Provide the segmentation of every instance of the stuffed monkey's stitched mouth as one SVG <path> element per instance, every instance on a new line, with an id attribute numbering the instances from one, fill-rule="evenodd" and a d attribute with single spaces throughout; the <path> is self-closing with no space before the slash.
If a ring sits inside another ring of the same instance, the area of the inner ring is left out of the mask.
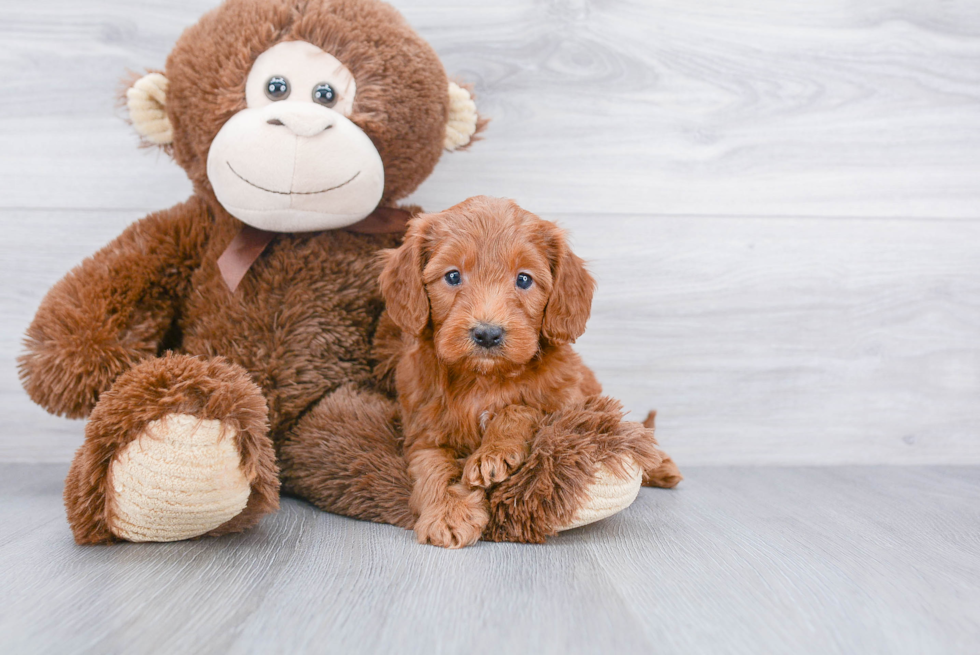
<path id="1" fill-rule="evenodd" d="M 303 192 L 287 192 L 272 190 L 258 185 L 245 178 L 240 174 L 231 166 L 230 162 L 226 161 L 228 168 L 240 179 L 248 184 L 265 192 L 281 195 L 311 195 L 328 192 L 342 187 L 353 181 L 361 173 L 359 171 L 346 181 L 333 187 L 317 191 Z"/>

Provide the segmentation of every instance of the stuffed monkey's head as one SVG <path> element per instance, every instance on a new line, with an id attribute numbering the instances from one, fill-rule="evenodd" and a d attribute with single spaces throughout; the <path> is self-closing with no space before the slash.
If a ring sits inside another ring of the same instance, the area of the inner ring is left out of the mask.
<path id="1" fill-rule="evenodd" d="M 194 182 L 196 190 L 246 224 L 271 231 L 308 231 L 345 227 L 409 194 L 431 173 L 443 149 L 466 146 L 482 124 L 467 91 L 449 82 L 435 53 L 390 6 L 377 0 L 228 0 L 182 34 L 167 62 L 165 75 L 154 73 L 138 80 L 126 94 L 133 123 L 146 140 L 168 149 Z"/>

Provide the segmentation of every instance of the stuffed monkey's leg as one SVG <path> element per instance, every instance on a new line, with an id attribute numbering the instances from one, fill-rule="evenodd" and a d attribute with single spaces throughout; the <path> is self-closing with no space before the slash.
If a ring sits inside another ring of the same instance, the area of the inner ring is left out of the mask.
<path id="1" fill-rule="evenodd" d="M 111 389 L 101 396 L 86 427 L 85 441 L 73 460 L 65 485 L 65 503 L 76 542 L 83 544 L 105 543 L 117 540 L 140 541 L 170 541 L 240 531 L 257 523 L 261 516 L 278 508 L 279 483 L 272 444 L 267 434 L 267 407 L 261 392 L 243 369 L 220 359 L 204 360 L 180 354 L 143 361 L 118 378 Z"/>
<path id="2" fill-rule="evenodd" d="M 412 486 L 402 448 L 397 419 L 397 405 L 380 394 L 348 385 L 337 390 L 317 403 L 285 437 L 278 447 L 284 492 L 304 498 L 323 510 L 363 520 L 385 523 L 411 529 L 415 521 L 409 502 Z"/>
<path id="3" fill-rule="evenodd" d="M 642 472 L 660 467 L 661 457 L 651 430 L 638 423 L 624 421 L 621 405 L 613 399 L 595 396 L 578 406 L 564 408 L 543 418 L 532 440 L 527 460 L 513 474 L 488 492 L 491 518 L 483 539 L 498 541 L 541 542 L 560 531 L 598 520 L 616 513 L 631 504 L 639 491 Z"/>

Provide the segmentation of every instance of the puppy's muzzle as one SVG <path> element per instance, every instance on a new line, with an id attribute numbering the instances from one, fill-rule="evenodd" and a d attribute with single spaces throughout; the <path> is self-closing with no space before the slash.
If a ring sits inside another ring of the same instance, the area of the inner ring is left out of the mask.
<path id="1" fill-rule="evenodd" d="M 500 346 L 503 342 L 505 334 L 505 330 L 500 326 L 486 323 L 481 323 L 470 330 L 470 338 L 479 347 L 485 349 L 492 349 Z"/>

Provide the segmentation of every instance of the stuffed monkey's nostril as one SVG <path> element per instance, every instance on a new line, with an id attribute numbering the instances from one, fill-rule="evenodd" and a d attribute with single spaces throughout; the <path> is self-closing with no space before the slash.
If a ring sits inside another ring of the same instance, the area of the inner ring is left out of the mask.
<path id="1" fill-rule="evenodd" d="M 312 103 L 292 103 L 299 106 L 290 107 L 282 106 L 290 103 L 277 103 L 281 106 L 276 108 L 275 116 L 265 120 L 269 125 L 283 126 L 290 130 L 296 137 L 314 137 L 334 127 L 336 116 L 331 110 Z"/>

